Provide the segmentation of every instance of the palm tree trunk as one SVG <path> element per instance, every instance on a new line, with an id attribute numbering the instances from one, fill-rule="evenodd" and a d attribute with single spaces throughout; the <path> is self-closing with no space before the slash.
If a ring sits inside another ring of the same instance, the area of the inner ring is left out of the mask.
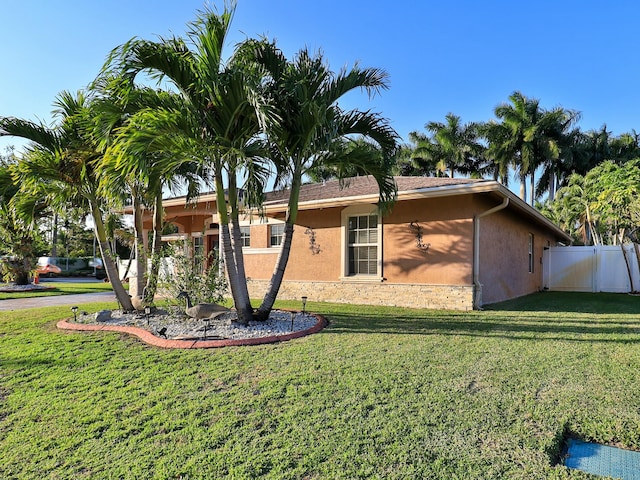
<path id="1" fill-rule="evenodd" d="M 125 311 L 131 311 L 134 309 L 130 297 L 124 288 L 118 274 L 117 267 L 109 251 L 109 244 L 107 239 L 101 211 L 99 207 L 95 201 L 91 201 L 91 212 L 96 236 L 107 275 L 111 284 L 117 300 Z"/>
<path id="2" fill-rule="evenodd" d="M 549 187 L 548 192 L 549 200 L 552 201 L 555 199 L 556 185 L 556 177 L 555 173 L 552 169 L 550 173 L 549 183 Z"/>
<path id="3" fill-rule="evenodd" d="M 244 324 L 253 318 L 253 309 L 250 301 L 244 264 L 244 260 L 241 241 L 241 234 L 239 222 L 239 197 L 237 189 L 237 181 L 236 170 L 231 168 L 228 176 L 229 188 L 230 221 L 232 250 L 237 277 L 237 293 L 239 302 L 236 306 L 238 321 Z"/>
<path id="4" fill-rule="evenodd" d="M 639 271 L 640 273 L 640 245 L 634 242 L 633 244 L 635 253 L 636 261 Z"/>
<path id="5" fill-rule="evenodd" d="M 146 258 L 146 253 L 144 245 L 143 232 L 142 208 L 137 188 L 133 187 L 132 190 L 132 198 L 134 221 L 134 229 L 135 233 L 134 246 L 136 266 L 136 276 L 133 283 L 130 287 L 130 290 L 133 296 L 137 297 L 142 295 L 142 289 L 146 272 L 147 263 Z"/>
<path id="6" fill-rule="evenodd" d="M 530 205 L 533 206 L 535 201 L 535 172 L 531 172 L 530 177 Z"/>
<path id="7" fill-rule="evenodd" d="M 297 219 L 299 194 L 301 186 L 301 177 L 294 172 L 294 177 L 291 188 L 289 198 L 287 214 L 281 249 L 266 293 L 261 304 L 256 313 L 257 320 L 266 320 L 269 316 L 276 299 L 283 280 L 284 274 L 288 261 L 290 253 L 293 236 L 295 220 Z"/>
<path id="8" fill-rule="evenodd" d="M 249 296 L 243 257 L 241 241 L 241 236 L 240 227 L 237 222 L 232 221 L 231 225 L 232 249 L 232 253 L 234 260 L 236 270 L 237 284 L 237 291 L 239 303 L 236 306 L 238 320 L 241 324 L 245 324 L 253 318 L 253 310 Z"/>
<path id="9" fill-rule="evenodd" d="M 57 257 L 57 253 L 58 231 L 58 213 L 54 213 L 52 231 L 52 241 L 51 256 L 53 257 Z"/>
<path id="10" fill-rule="evenodd" d="M 153 239 L 151 255 L 151 268 L 147 278 L 147 282 L 144 291 L 144 301 L 147 303 L 152 303 L 157 289 L 157 284 L 161 260 L 161 241 L 163 216 L 162 199 L 162 193 L 161 192 L 156 192 L 155 199 L 153 225 Z"/>
<path id="11" fill-rule="evenodd" d="M 626 268 L 628 276 L 630 283 L 630 292 L 634 292 L 635 290 L 633 282 L 633 276 L 632 274 L 630 260 L 625 249 L 625 246 L 621 235 L 620 241 L 620 245 L 625 263 Z"/>
<path id="12" fill-rule="evenodd" d="M 284 274 L 290 254 L 294 228 L 293 224 L 286 223 L 280 252 L 277 259 L 276 265 L 267 290 L 261 304 L 256 313 L 256 318 L 263 321 L 268 319 L 276 299 L 283 280 Z"/>
<path id="13" fill-rule="evenodd" d="M 218 169 L 215 174 L 216 201 L 219 219 L 221 241 L 224 260 L 224 264 L 229 282 L 229 286 L 237 313 L 239 323 L 247 323 L 252 316 L 252 308 L 249 299 L 246 281 L 243 268 L 242 277 L 240 276 L 234 252 L 234 248 L 242 248 L 240 244 L 232 245 L 231 234 L 229 227 L 229 215 L 226 202 L 222 177 Z"/>

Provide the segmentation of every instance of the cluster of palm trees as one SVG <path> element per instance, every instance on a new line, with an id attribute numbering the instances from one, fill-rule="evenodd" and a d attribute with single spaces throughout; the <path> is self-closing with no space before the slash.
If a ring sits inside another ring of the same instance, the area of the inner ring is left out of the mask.
<path id="1" fill-rule="evenodd" d="M 509 102 L 497 106 L 494 112 L 496 118 L 488 121 L 463 123 L 460 117 L 451 113 L 446 116 L 444 122 L 430 122 L 425 125 L 427 133 L 413 132 L 408 135 L 412 145 L 406 147 L 398 164 L 398 171 L 404 174 L 433 175 L 438 176 L 446 174 L 452 177 L 456 174 L 478 178 L 491 177 L 507 185 L 513 172 L 520 181 L 520 197 L 532 204 L 546 193 L 551 201 L 559 188 L 567 185 L 572 174 L 583 175 L 606 160 L 612 160 L 618 164 L 640 157 L 640 136 L 633 131 L 614 138 L 604 125 L 600 130 L 583 132 L 576 125 L 580 117 L 578 112 L 558 107 L 548 110 L 541 107 L 539 100 L 527 97 L 516 90 L 509 98 Z M 527 183 L 529 187 L 529 196 L 527 199 Z"/>
<path id="2" fill-rule="evenodd" d="M 134 307 L 120 280 L 105 226 L 106 214 L 129 199 L 133 205 L 139 278 L 137 295 L 145 302 L 151 302 L 155 293 L 162 223 L 162 193 L 179 186 L 187 189 L 189 199 L 196 198 L 202 185 L 215 188 L 224 262 L 239 322 L 268 317 L 277 294 L 288 259 L 297 211 L 298 196 L 304 175 L 320 167 L 339 177 L 356 174 L 373 174 L 380 187 L 380 204 L 383 209 L 394 200 L 396 192 L 391 172 L 398 136 L 386 120 L 374 112 L 339 108 L 338 102 L 348 91 L 363 90 L 373 95 L 388 87 L 387 74 L 380 69 L 355 67 L 334 74 L 321 55 L 302 50 L 289 61 L 272 41 L 250 39 L 238 44 L 228 58 L 223 51 L 233 14 L 233 6 L 220 13 L 205 9 L 190 25 L 185 38 L 173 37 L 150 41 L 135 38 L 113 50 L 98 77 L 87 90 L 76 94 L 62 92 L 55 101 L 55 127 L 10 117 L 0 117 L 0 135 L 23 137 L 32 142 L 20 160 L 6 168 L 22 196 L 41 196 L 53 209 L 63 209 L 73 204 L 90 212 L 105 268 L 119 302 L 128 311 Z M 254 311 L 249 298 L 242 253 L 239 219 L 244 208 L 260 206 L 267 179 L 275 175 L 277 186 L 290 186 L 290 196 L 282 247 L 267 293 L 259 308 Z M 153 239 L 150 253 L 143 246 L 141 216 L 143 206 L 154 211 Z M 151 88 L 138 82 L 143 75 L 171 88 Z M 147 257 L 151 258 L 150 272 L 146 272 Z M 379 154 L 370 156 L 372 147 Z"/>

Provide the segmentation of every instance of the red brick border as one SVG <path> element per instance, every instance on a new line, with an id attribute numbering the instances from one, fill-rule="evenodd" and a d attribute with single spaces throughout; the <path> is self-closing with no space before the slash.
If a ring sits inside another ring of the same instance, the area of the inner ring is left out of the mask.
<path id="1" fill-rule="evenodd" d="M 317 321 L 313 327 L 283 335 L 256 338 L 217 340 L 177 340 L 161 338 L 146 330 L 138 327 L 113 325 L 100 325 L 80 324 L 71 322 L 67 319 L 60 320 L 56 325 L 59 329 L 78 331 L 111 331 L 130 334 L 137 337 L 147 344 L 162 348 L 177 349 L 219 348 L 229 346 L 246 346 L 273 343 L 286 341 L 316 333 L 322 330 L 328 324 L 324 316 L 317 314 L 311 314 L 316 317 Z"/>

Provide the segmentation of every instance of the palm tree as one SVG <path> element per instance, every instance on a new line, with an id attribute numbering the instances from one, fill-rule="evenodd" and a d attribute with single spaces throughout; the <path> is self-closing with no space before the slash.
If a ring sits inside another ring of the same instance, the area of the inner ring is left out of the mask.
<path id="1" fill-rule="evenodd" d="M 383 117 L 369 111 L 344 110 L 337 104 L 347 93 L 357 89 L 363 90 L 372 95 L 387 87 L 387 74 L 379 69 L 354 67 L 350 70 L 344 69 L 337 74 L 331 71 L 320 52 L 313 55 L 306 49 L 300 50 L 291 62 L 273 43 L 256 41 L 245 46 L 253 53 L 255 61 L 265 70 L 263 84 L 275 105 L 277 121 L 268 124 L 267 133 L 271 146 L 271 160 L 275 162 L 277 171 L 276 186 L 288 185 L 289 195 L 282 246 L 268 289 L 256 314 L 259 319 L 267 318 L 272 308 L 281 284 L 289 257 L 294 228 L 298 213 L 298 200 L 303 178 L 309 172 L 321 166 L 340 178 L 360 174 L 372 175 L 378 183 L 380 207 L 384 209 L 395 199 L 396 189 L 391 172 L 393 164 L 392 159 L 397 146 L 397 134 Z"/>
<path id="2" fill-rule="evenodd" d="M 460 170 L 471 164 L 473 159 L 477 157 L 481 154 L 482 148 L 478 141 L 478 124 L 473 122 L 462 124 L 460 117 L 449 112 L 445 117 L 445 122 L 437 122 L 433 121 L 426 123 L 425 128 L 433 134 L 432 141 L 440 147 L 438 150 L 441 156 L 439 160 L 439 169 L 443 172 L 448 169 L 450 178 L 453 178 L 456 170 Z"/>
<path id="3" fill-rule="evenodd" d="M 162 38 L 157 42 L 133 39 L 113 51 L 103 70 L 133 83 L 137 75 L 144 71 L 159 79 L 169 79 L 176 87 L 183 100 L 183 109 L 178 111 L 170 109 L 148 109 L 137 114 L 132 124 L 136 126 L 125 143 L 128 154 L 144 151 L 148 154 L 157 154 L 167 161 L 168 170 L 182 162 L 198 160 L 201 164 L 201 177 L 208 182 L 212 177 L 217 197 L 217 205 L 225 265 L 239 321 L 245 323 L 252 317 L 253 310 L 249 298 L 242 254 L 239 223 L 240 201 L 239 196 L 240 180 L 244 178 L 247 193 L 243 201 L 250 203 L 259 202 L 267 172 L 261 165 L 264 154 L 264 140 L 259 136 L 264 122 L 258 90 L 249 71 L 241 67 L 244 60 L 239 49 L 224 63 L 223 48 L 233 14 L 233 7 L 219 15 L 207 10 L 199 14 L 187 34 L 187 40 L 179 38 Z"/>
<path id="4" fill-rule="evenodd" d="M 540 123 L 542 134 L 546 137 L 545 141 L 547 146 L 546 153 L 540 164 L 543 168 L 541 175 L 535 190 L 535 197 L 541 197 L 544 192 L 548 192 L 550 201 L 554 199 L 558 186 L 564 182 L 564 178 L 567 172 L 566 167 L 570 163 L 573 144 L 575 140 L 575 133 L 569 129 L 581 118 L 579 112 L 558 107 L 544 113 Z"/>
<path id="5" fill-rule="evenodd" d="M 623 163 L 640 157 L 640 135 L 634 129 L 633 131 L 624 133 L 610 141 L 611 159 L 619 163 Z"/>
<path id="6" fill-rule="evenodd" d="M 440 176 L 442 171 L 438 168 L 439 160 L 443 155 L 440 150 L 441 146 L 433 141 L 429 136 L 421 132 L 414 131 L 409 133 L 409 140 L 411 141 L 409 158 L 405 160 L 403 166 L 401 167 L 403 174 L 419 176 Z"/>
<path id="7" fill-rule="evenodd" d="M 511 133 L 509 129 L 505 124 L 491 120 L 482 125 L 479 131 L 479 135 L 486 139 L 488 146 L 485 152 L 485 155 L 488 162 L 487 171 L 495 181 L 499 181 L 504 185 L 508 187 L 509 183 L 509 170 L 515 154 L 511 145 Z"/>
<path id="8" fill-rule="evenodd" d="M 526 177 L 530 178 L 531 192 L 530 202 L 533 206 L 535 198 L 535 170 L 546 161 L 551 161 L 559 158 L 560 152 L 558 142 L 551 132 L 551 127 L 555 113 L 550 113 L 541 108 L 537 99 L 531 99 L 518 92 L 514 92 L 509 98 L 511 104 L 502 104 L 495 108 L 495 116 L 501 120 L 508 134 L 502 138 L 503 144 L 488 147 L 493 150 L 493 156 L 500 158 L 500 163 L 511 163 L 521 180 L 520 196 L 524 201 L 526 198 Z"/>
<path id="9" fill-rule="evenodd" d="M 121 193 L 126 191 L 131 198 L 134 219 L 136 264 L 137 272 L 133 296 L 144 295 L 144 303 L 152 303 L 157 287 L 161 254 L 161 239 L 163 223 L 162 194 L 165 188 L 175 192 L 183 183 L 187 185 L 190 198 L 198 193 L 196 162 L 181 162 L 176 165 L 161 152 L 151 154 L 144 151 L 130 152 L 126 145 L 138 127 L 139 115 L 143 116 L 149 110 L 181 110 L 185 104 L 179 95 L 148 88 L 136 88 L 122 82 L 119 78 L 101 77 L 94 82 L 94 87 L 100 94 L 100 101 L 96 102 L 95 133 L 106 153 L 100 167 L 101 188 L 105 195 L 113 194 L 122 201 Z M 150 255 L 151 261 L 151 271 L 147 274 L 147 255 L 144 247 L 142 223 L 142 204 L 153 210 L 153 237 Z"/>
<path id="10" fill-rule="evenodd" d="M 54 114 L 59 120 L 59 125 L 54 128 L 20 119 L 4 117 L 0 118 L 0 136 L 16 136 L 32 141 L 29 152 L 17 165 L 17 175 L 23 188 L 35 192 L 44 185 L 51 198 L 58 204 L 83 204 L 91 213 L 94 225 L 94 229 L 107 274 L 119 302 L 125 310 L 133 310 L 130 299 L 119 278 L 116 265 L 110 251 L 104 224 L 104 199 L 100 196 L 98 188 L 99 183 L 96 167 L 103 158 L 87 127 L 91 119 L 90 101 L 81 91 L 75 96 L 68 92 L 63 92 L 56 98 Z"/>

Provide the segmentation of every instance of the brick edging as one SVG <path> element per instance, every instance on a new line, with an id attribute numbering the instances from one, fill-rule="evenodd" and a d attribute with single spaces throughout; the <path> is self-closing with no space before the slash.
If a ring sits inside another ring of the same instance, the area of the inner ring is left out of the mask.
<path id="1" fill-rule="evenodd" d="M 183 340 L 165 339 L 157 336 L 147 330 L 138 327 L 114 325 L 98 325 L 80 324 L 71 322 L 67 319 L 60 320 L 56 325 L 59 329 L 78 331 L 110 331 L 124 333 L 135 336 L 144 342 L 150 345 L 162 348 L 174 349 L 178 348 L 183 349 L 217 348 L 229 346 L 246 346 L 273 343 L 286 341 L 316 333 L 322 330 L 327 324 L 325 317 L 318 314 L 310 314 L 316 317 L 317 321 L 313 327 L 283 335 L 256 338 L 238 339 L 214 340 Z"/>

